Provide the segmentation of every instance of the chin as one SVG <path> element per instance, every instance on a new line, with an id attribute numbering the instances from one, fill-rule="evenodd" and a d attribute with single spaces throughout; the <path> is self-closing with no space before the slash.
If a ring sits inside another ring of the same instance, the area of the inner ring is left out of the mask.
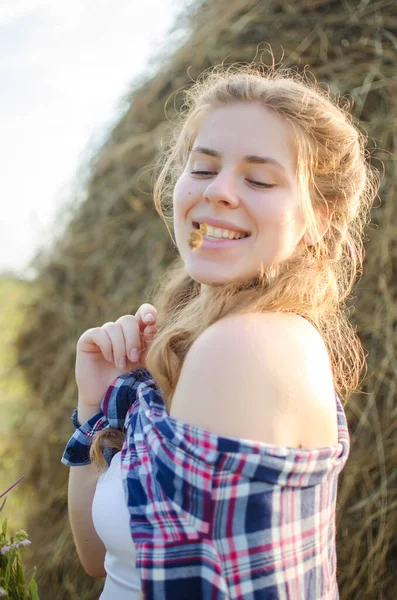
<path id="1" fill-rule="evenodd" d="M 243 264 L 238 265 L 230 263 L 227 265 L 208 261 L 200 263 L 185 259 L 184 262 L 186 270 L 192 279 L 201 284 L 209 286 L 221 286 L 233 283 L 243 282 L 254 278 L 257 274 L 258 269 L 253 269 Z"/>
<path id="2" fill-rule="evenodd" d="M 207 272 L 195 270 L 191 270 L 187 269 L 188 273 L 193 279 L 199 283 L 204 285 L 216 287 L 226 285 L 235 282 L 239 282 L 244 281 L 248 279 L 248 277 L 243 277 L 238 275 L 237 273 L 228 275 L 224 273 L 223 276 L 219 271 L 221 270 L 219 268 L 213 273 Z"/>
<path id="3" fill-rule="evenodd" d="M 227 284 L 234 280 L 234 278 L 228 277 L 222 277 L 218 275 L 211 276 L 210 274 L 203 275 L 205 274 L 194 272 L 188 271 L 189 275 L 197 282 L 204 285 L 211 286 L 219 286 Z"/>

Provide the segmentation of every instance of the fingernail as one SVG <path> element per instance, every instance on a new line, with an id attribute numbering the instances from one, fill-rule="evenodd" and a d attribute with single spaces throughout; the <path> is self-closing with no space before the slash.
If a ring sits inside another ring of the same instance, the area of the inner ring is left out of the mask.
<path id="1" fill-rule="evenodd" d="M 139 353 L 137 349 L 135 348 L 129 352 L 129 357 L 132 363 L 133 362 L 138 362 L 139 360 Z"/>
<path id="2" fill-rule="evenodd" d="M 153 313 L 147 313 L 144 318 L 145 323 L 146 322 L 149 322 L 154 321 L 155 317 L 154 317 Z"/>
<path id="3" fill-rule="evenodd" d="M 124 357 L 120 359 L 118 363 L 118 367 L 120 370 L 124 370 L 126 367 L 126 358 Z"/>

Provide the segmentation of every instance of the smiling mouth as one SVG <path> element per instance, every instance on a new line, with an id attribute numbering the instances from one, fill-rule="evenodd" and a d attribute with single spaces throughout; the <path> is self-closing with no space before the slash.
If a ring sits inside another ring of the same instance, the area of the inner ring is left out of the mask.
<path id="1" fill-rule="evenodd" d="M 228 240 L 232 240 L 243 239 L 250 236 L 251 234 L 247 232 L 233 232 L 242 236 L 239 238 L 233 238 L 213 236 L 207 233 L 208 229 L 206 228 L 208 227 L 206 223 L 199 224 L 198 222 L 193 222 L 193 227 L 195 230 L 199 230 L 201 231 L 203 236 L 207 236 L 207 238 L 210 237 L 211 239 Z M 227 231 L 227 228 L 216 228 L 219 229 L 226 229 Z M 234 230 L 229 230 L 232 231 Z"/>
<path id="2" fill-rule="evenodd" d="M 193 222 L 193 228 L 191 231 L 188 243 L 193 252 L 197 250 L 197 249 L 201 247 L 204 241 L 215 243 L 216 247 L 219 244 L 222 248 L 229 243 L 245 239 L 251 235 L 251 234 L 246 233 L 237 238 L 219 237 L 208 235 L 208 225 L 205 223 L 201 223 Z"/>

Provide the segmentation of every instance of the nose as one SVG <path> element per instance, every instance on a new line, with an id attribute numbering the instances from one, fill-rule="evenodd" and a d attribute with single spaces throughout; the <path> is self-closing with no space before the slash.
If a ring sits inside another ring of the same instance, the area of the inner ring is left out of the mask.
<path id="1" fill-rule="evenodd" d="M 232 175 L 225 172 L 223 173 L 218 173 L 209 183 L 204 192 L 204 198 L 212 202 L 225 204 L 224 203 L 234 206 L 238 205 L 239 202 L 235 184 Z"/>

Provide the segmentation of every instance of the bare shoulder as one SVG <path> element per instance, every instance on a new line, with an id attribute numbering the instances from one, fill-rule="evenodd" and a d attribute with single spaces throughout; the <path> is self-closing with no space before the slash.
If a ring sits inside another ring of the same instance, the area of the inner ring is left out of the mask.
<path id="1" fill-rule="evenodd" d="M 305 319 L 296 314 L 268 312 L 230 316 L 220 320 L 203 332 L 192 346 L 186 356 L 172 402 L 171 416 L 221 435 L 257 440 L 273 444 L 307 448 L 333 445 L 337 443 L 336 407 L 331 365 L 325 343 L 316 328 Z"/>

